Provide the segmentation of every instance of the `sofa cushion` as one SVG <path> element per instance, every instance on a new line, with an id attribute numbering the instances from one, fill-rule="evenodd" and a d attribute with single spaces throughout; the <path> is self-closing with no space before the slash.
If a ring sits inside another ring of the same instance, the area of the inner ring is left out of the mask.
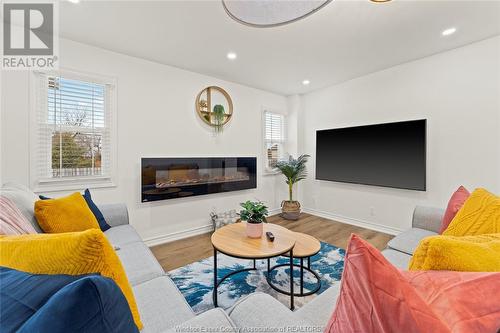
<path id="1" fill-rule="evenodd" d="M 34 213 L 34 207 L 35 203 L 38 199 L 37 195 L 30 190 L 26 187 L 22 185 L 15 183 L 7 183 L 3 185 L 0 191 L 0 194 L 6 197 L 11 200 L 28 220 L 36 231 L 40 234 L 42 231 L 35 218 Z"/>
<path id="2" fill-rule="evenodd" d="M 470 236 L 494 233 L 500 233 L 500 198 L 484 189 L 480 188 L 474 191 L 467 200 L 451 222 L 448 227 L 442 234 L 448 236 Z"/>
<path id="3" fill-rule="evenodd" d="M 409 265 L 409 270 L 441 270 L 458 271 L 481 272 L 500 272 L 500 233 L 496 234 L 457 237 L 440 235 L 427 238 L 421 242 L 414 254 Z"/>
<path id="4" fill-rule="evenodd" d="M 36 231 L 19 209 L 11 200 L 4 196 L 0 195 L 0 234 L 6 235 L 10 235 L 31 234 L 37 233 Z"/>
<path id="5" fill-rule="evenodd" d="M 295 314 L 299 317 L 310 322 L 315 326 L 319 327 L 323 330 L 325 328 L 328 321 L 334 309 L 336 304 L 336 300 L 339 294 L 340 290 L 340 281 L 336 282 L 329 288 L 309 302 L 297 310 Z"/>
<path id="6" fill-rule="evenodd" d="M 100 229 L 90 229 L 82 232 L 45 234 L 36 234 L 13 236 L 0 236 L 0 265 L 11 268 L 35 274 L 64 274 L 77 275 L 93 273 L 98 273 L 105 277 L 113 279 L 120 288 L 128 301 L 135 322 L 140 330 L 142 325 L 133 292 L 122 264 L 113 248 Z"/>
<path id="7" fill-rule="evenodd" d="M 163 269 L 158 262 L 148 247 L 143 242 L 135 242 L 122 245 L 116 251 L 122 263 L 130 283 L 134 286 L 143 282 L 156 278 L 165 274 Z"/>
<path id="8" fill-rule="evenodd" d="M 135 324 L 126 299 L 120 289 L 113 280 L 99 276 L 89 276 L 77 280 L 65 286 L 55 293 L 20 329 L 18 333 L 45 332 L 55 333 L 78 332 L 108 332 L 135 333 L 139 332 Z"/>
<path id="9" fill-rule="evenodd" d="M 183 296 L 168 276 L 161 276 L 134 286 L 133 290 L 136 298 L 139 310 L 144 327 L 141 333 L 163 332 L 168 329 L 180 324 L 194 317 L 195 315 Z"/>
<path id="10" fill-rule="evenodd" d="M 43 231 L 47 233 L 58 233 L 83 231 L 89 229 L 100 229 L 99 225 L 96 218 L 84 198 L 80 193 L 76 192 L 70 195 L 56 199 L 38 200 L 35 204 L 35 215 L 38 222 Z"/>
<path id="11" fill-rule="evenodd" d="M 5 267 L 0 267 L 0 314 L 2 331 L 9 332 L 17 332 L 20 327 L 54 295 L 58 291 L 65 286 L 81 278 L 83 276 L 61 275 L 32 274 Z"/>
<path id="12" fill-rule="evenodd" d="M 400 271 L 388 262 L 377 249 L 356 235 L 352 235 L 346 252 L 344 269 L 342 277 L 342 284 L 336 307 L 328 324 L 325 332 L 334 333 L 340 332 L 345 333 L 362 332 L 366 333 L 393 332 L 419 333 L 423 332 L 444 333 L 452 332 L 433 311 L 430 305 L 423 300 L 415 289 L 403 276 Z"/>
<path id="13" fill-rule="evenodd" d="M 443 233 L 461 208 L 470 195 L 470 193 L 464 186 L 460 186 L 452 195 L 449 201 L 439 230 L 439 234 Z"/>
<path id="14" fill-rule="evenodd" d="M 270 295 L 262 293 L 254 293 L 242 299 L 241 299 L 228 311 L 231 319 L 237 327 L 254 329 L 257 332 L 287 332 L 286 328 L 306 327 L 310 327 L 314 326 L 311 322 L 295 315 L 292 311 Z M 317 331 L 307 330 L 311 332 Z"/>
<path id="15" fill-rule="evenodd" d="M 393 265 L 398 268 L 404 270 L 408 269 L 408 266 L 411 259 L 411 255 L 398 251 L 389 248 L 387 249 L 386 249 L 381 252 L 384 257 Z"/>
<path id="16" fill-rule="evenodd" d="M 187 321 L 175 326 L 174 328 L 170 328 L 167 332 L 177 333 L 180 332 L 237 332 L 235 325 L 229 317 L 225 311 L 219 308 L 215 308 L 205 312 Z"/>
<path id="17" fill-rule="evenodd" d="M 412 228 L 401 233 L 392 239 L 387 243 L 388 247 L 401 252 L 411 255 L 413 254 L 418 245 L 421 240 L 429 236 L 433 236 L 437 234 L 437 233 L 423 229 L 416 228 Z"/>
<path id="18" fill-rule="evenodd" d="M 83 194 L 82 195 L 86 202 L 90 210 L 91 210 L 95 217 L 98 223 L 100 228 L 103 232 L 107 231 L 110 227 L 106 221 L 101 211 L 97 206 L 92 199 L 91 194 L 89 189 L 85 189 Z M 43 195 L 39 195 L 40 200 L 49 200 L 53 198 L 51 198 Z"/>
<path id="19" fill-rule="evenodd" d="M 500 324 L 500 303 L 493 293 L 500 291 L 500 273 L 468 272 L 438 271 L 420 271 L 418 272 L 401 272 L 408 281 L 417 291 L 424 301 L 430 304 L 435 313 L 449 326 L 452 332 L 457 333 L 484 332 L 499 332 Z"/>
<path id="20" fill-rule="evenodd" d="M 122 225 L 110 228 L 105 233 L 105 235 L 113 246 L 117 246 L 120 247 L 124 245 L 129 243 L 140 242 L 142 241 L 140 237 L 136 231 L 133 227 L 127 224 L 128 225 Z"/>

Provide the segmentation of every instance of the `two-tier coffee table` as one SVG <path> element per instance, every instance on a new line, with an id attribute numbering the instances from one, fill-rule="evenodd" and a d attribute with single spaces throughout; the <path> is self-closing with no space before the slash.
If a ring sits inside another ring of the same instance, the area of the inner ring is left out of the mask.
<path id="1" fill-rule="evenodd" d="M 256 259 L 268 259 L 286 254 L 290 257 L 290 309 L 294 309 L 293 257 L 294 257 L 293 249 L 296 242 L 296 237 L 295 233 L 283 227 L 274 224 L 264 223 L 264 234 L 261 238 L 257 239 L 248 238 L 245 233 L 246 223 L 236 223 L 221 228 L 213 233 L 211 240 L 214 250 L 214 279 L 213 302 L 216 308 L 218 305 L 218 288 L 226 279 L 235 274 L 246 271 L 256 270 Z M 217 254 L 221 253 L 236 258 L 253 260 L 253 267 L 243 269 L 231 272 L 218 280 Z M 267 231 L 273 232 L 275 238 L 274 242 L 268 241 L 265 235 Z"/>

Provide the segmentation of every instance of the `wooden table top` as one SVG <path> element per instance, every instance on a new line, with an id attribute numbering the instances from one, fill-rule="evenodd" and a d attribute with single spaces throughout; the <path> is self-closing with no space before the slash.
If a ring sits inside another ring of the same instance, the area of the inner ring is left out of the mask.
<path id="1" fill-rule="evenodd" d="M 225 226 L 214 232 L 211 238 L 212 245 L 221 252 L 236 257 L 253 259 L 266 258 L 280 255 L 287 252 L 295 246 L 295 233 L 283 227 L 274 224 L 264 223 L 264 229 L 263 236 L 258 239 L 248 238 L 245 233 L 246 223 L 242 222 Z M 265 234 L 268 230 L 276 236 L 274 242 L 268 241 Z"/>
<path id="2" fill-rule="evenodd" d="M 312 236 L 304 233 L 294 232 L 294 234 L 296 241 L 293 251 L 294 257 L 299 258 L 306 258 L 314 255 L 318 253 L 321 248 L 321 244 L 319 240 Z"/>

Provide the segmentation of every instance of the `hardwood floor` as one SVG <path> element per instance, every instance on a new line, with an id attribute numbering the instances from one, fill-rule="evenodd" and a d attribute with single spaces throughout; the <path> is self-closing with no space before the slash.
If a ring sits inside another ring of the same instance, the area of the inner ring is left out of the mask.
<path id="1" fill-rule="evenodd" d="M 275 215 L 268 218 L 269 223 L 275 223 L 294 231 L 309 234 L 324 242 L 329 243 L 335 246 L 345 249 L 351 233 L 356 233 L 376 247 L 381 250 L 385 248 L 387 243 L 393 236 L 379 232 L 334 221 L 308 214 L 303 213 L 298 221 L 290 221 L 282 219 L 279 215 Z M 213 255 L 213 250 L 210 239 L 211 233 L 201 235 L 192 237 L 153 247 L 150 248 L 166 272 L 168 271 L 205 258 Z"/>

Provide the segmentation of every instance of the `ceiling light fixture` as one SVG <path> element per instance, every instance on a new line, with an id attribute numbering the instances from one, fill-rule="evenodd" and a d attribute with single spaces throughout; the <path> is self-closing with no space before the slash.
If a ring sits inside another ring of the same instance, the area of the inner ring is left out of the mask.
<path id="1" fill-rule="evenodd" d="M 223 7 L 228 15 L 237 22 L 254 27 L 274 27 L 290 23 L 299 20 L 308 16 L 319 10 L 333 0 L 296 1 L 262 0 L 242 1 L 222 0 Z"/>
<path id="2" fill-rule="evenodd" d="M 226 55 L 229 60 L 235 60 L 237 58 L 237 54 L 233 52 L 228 52 L 230 53 L 226 53 L 228 54 Z"/>
<path id="3" fill-rule="evenodd" d="M 454 27 L 453 27 L 446 29 L 441 32 L 442 36 L 448 36 L 453 34 L 458 30 Z"/>
<path id="4" fill-rule="evenodd" d="M 382 3 L 392 1 L 390 0 L 369 0 L 376 3 Z"/>
<path id="5" fill-rule="evenodd" d="M 81 0 L 66 0 L 74 4 L 78 4 L 80 1 Z"/>
<path id="6" fill-rule="evenodd" d="M 304 85 L 309 85 L 310 83 L 310 81 L 308 80 L 303 80 L 302 83 Z"/>

